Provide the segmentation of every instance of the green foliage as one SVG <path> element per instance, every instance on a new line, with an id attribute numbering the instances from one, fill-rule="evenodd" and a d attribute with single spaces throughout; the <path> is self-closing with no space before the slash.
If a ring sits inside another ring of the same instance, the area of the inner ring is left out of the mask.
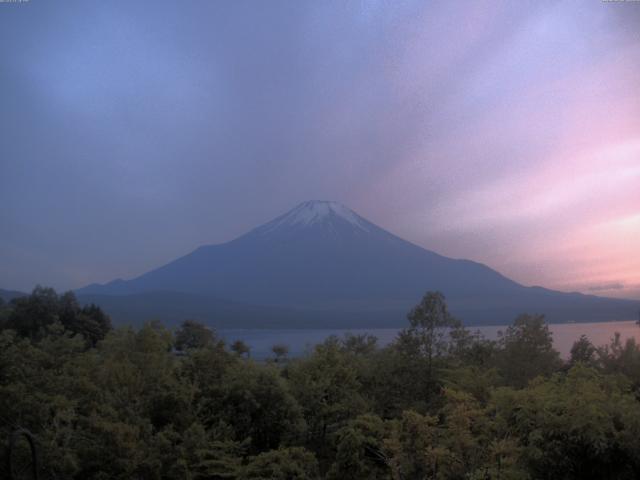
<path id="1" fill-rule="evenodd" d="M 332 337 L 316 347 L 314 355 L 307 359 L 293 361 L 285 373 L 289 380 L 293 394 L 302 408 L 303 414 L 308 427 L 308 436 L 312 444 L 317 445 L 324 444 L 328 434 L 335 431 L 356 415 L 367 409 L 367 402 L 360 393 L 361 385 L 353 356 L 343 351 L 340 341 L 336 337 Z"/>
<path id="2" fill-rule="evenodd" d="M 290 444 L 300 439 L 306 428 L 302 415 L 302 409 L 289 391 L 289 387 L 276 368 L 260 365 L 250 362 L 234 365 L 225 372 L 218 398 L 211 399 L 216 403 L 216 415 L 218 422 L 231 422 L 230 426 L 234 439 L 240 441 L 245 439 L 250 440 L 251 449 L 253 453 L 275 448 L 283 444 Z"/>
<path id="3" fill-rule="evenodd" d="M 213 346 L 216 341 L 216 337 L 215 332 L 203 324 L 193 320 L 184 320 L 175 334 L 175 348 L 181 351 L 191 349 L 205 348 Z"/>
<path id="4" fill-rule="evenodd" d="M 388 434 L 390 429 L 387 423 L 377 416 L 372 414 L 358 416 L 336 432 L 335 437 L 336 448 L 335 459 L 327 475 L 328 479 L 390 479 L 389 459 L 384 448 L 384 441 Z"/>
<path id="5" fill-rule="evenodd" d="M 561 362 L 558 352 L 553 349 L 552 335 L 544 321 L 544 315 L 525 315 L 517 317 L 513 324 L 501 335 L 499 340 L 500 350 L 498 358 L 498 364 L 499 370 L 507 384 L 519 387 L 525 386 L 530 380 L 540 375 L 549 375 L 561 367 Z"/>
<path id="6" fill-rule="evenodd" d="M 443 294 L 436 292 L 427 292 L 416 307 L 412 309 L 408 316 L 410 327 L 401 331 L 391 346 L 371 361 L 375 366 L 372 372 L 385 378 L 383 382 L 375 381 L 376 393 L 375 398 L 380 401 L 379 408 L 385 416 L 398 416 L 403 410 L 412 409 L 419 411 L 426 411 L 437 403 L 442 387 L 440 371 L 451 348 L 450 336 L 451 332 L 461 332 L 461 325 L 449 314 Z"/>
<path id="7" fill-rule="evenodd" d="M 230 346 L 231 350 L 241 357 L 246 355 L 248 358 L 250 355 L 250 348 L 244 341 L 240 340 L 235 340 Z"/>
<path id="8" fill-rule="evenodd" d="M 586 335 L 582 335 L 573 345 L 570 352 L 570 364 L 573 365 L 580 363 L 587 366 L 595 366 L 597 349 L 589 340 Z"/>
<path id="9" fill-rule="evenodd" d="M 427 292 L 423 297 L 418 305 L 414 307 L 408 315 L 410 327 L 399 334 L 398 342 L 399 347 L 405 349 L 409 354 L 425 356 L 428 360 L 429 374 L 431 370 L 433 357 L 443 354 L 447 346 L 446 337 L 448 333 L 447 329 L 458 326 L 458 322 L 449 314 L 444 297 L 440 292 Z"/>
<path id="10" fill-rule="evenodd" d="M 315 480 L 320 478 L 319 473 L 318 463 L 313 453 L 306 450 L 300 447 L 293 447 L 289 448 L 283 448 L 262 453 L 249 459 L 247 465 L 241 469 L 238 478 L 240 480 L 287 480 L 291 479 L 302 480 Z"/>
<path id="11" fill-rule="evenodd" d="M 110 319 L 97 305 L 80 306 L 73 292 L 67 292 L 59 297 L 53 289 L 37 286 L 29 296 L 14 299 L 8 312 L 1 313 L 5 320 L 0 323 L 0 327 L 14 330 L 21 336 L 36 341 L 46 336 L 50 328 L 56 323 L 60 323 L 66 331 L 83 336 L 88 347 L 95 347 L 99 341 L 103 339 L 112 328 Z"/>
<path id="12" fill-rule="evenodd" d="M 608 345 L 596 348 L 584 337 L 575 342 L 569 362 L 562 362 L 552 346 L 550 333 L 541 316 L 520 316 L 495 343 L 465 329 L 448 315 L 442 295 L 429 293 L 410 315 L 411 325 L 392 345 L 379 349 L 373 336 L 330 337 L 306 357 L 285 359 L 286 350 L 273 350 L 279 361 L 253 362 L 240 343 L 228 350 L 211 329 L 194 321 L 184 322 L 175 334 L 154 321 L 137 330 L 127 328 L 109 329 L 108 318 L 96 307 L 80 307 L 72 293 L 58 296 L 54 291 L 38 287 L 32 295 L 0 308 L 4 325 L 0 332 L 0 440 L 17 427 L 28 428 L 36 437 L 43 469 L 41 478 L 88 479 L 332 479 L 467 479 L 631 479 L 640 478 L 640 348 L 633 339 L 623 342 L 617 334 Z M 6 478 L 6 448 L 0 448 L 0 478 Z"/>
<path id="13" fill-rule="evenodd" d="M 367 334 L 359 334 L 355 335 L 350 333 L 347 333 L 342 341 L 343 349 L 348 352 L 358 355 L 369 355 L 375 352 L 377 348 L 377 337 Z"/>
<path id="14" fill-rule="evenodd" d="M 21 336 L 36 339 L 46 335 L 45 328 L 58 321 L 60 307 L 58 295 L 52 288 L 45 288 L 37 285 L 30 296 L 15 299 L 13 307 L 6 324 L 7 328 L 14 330 Z"/>
<path id="15" fill-rule="evenodd" d="M 0 297 L 0 330 L 7 328 L 7 322 L 11 311 L 9 307 L 2 297 Z"/>
<path id="16" fill-rule="evenodd" d="M 627 339 L 624 343 L 621 341 L 620 334 L 616 333 L 609 344 L 601 347 L 597 349 L 597 362 L 605 372 L 623 374 L 632 380 L 636 389 L 640 388 L 640 346 L 633 337 Z"/>
<path id="17" fill-rule="evenodd" d="M 442 462 L 447 462 L 446 457 L 450 454 L 443 446 L 439 446 L 438 438 L 440 433 L 438 427 L 438 421 L 435 416 L 423 415 L 411 410 L 406 410 L 402 415 L 400 419 L 393 422 L 391 435 L 384 441 L 384 448 L 388 452 L 390 469 L 394 478 L 435 478 Z"/>
<path id="18" fill-rule="evenodd" d="M 459 365 L 471 365 L 481 367 L 485 367 L 490 366 L 495 363 L 498 352 L 498 347 L 495 341 L 485 339 L 479 331 L 472 333 L 460 324 L 456 324 L 449 331 L 449 337 L 448 352 L 451 358 L 457 360 Z"/>
<path id="19" fill-rule="evenodd" d="M 521 448 L 521 461 L 534 478 L 573 478 L 577 479 L 626 478 L 636 478 L 640 470 L 639 451 L 636 441 L 640 426 L 640 403 L 630 394 L 626 383 L 615 377 L 608 377 L 581 365 L 577 365 L 566 374 L 556 374 L 549 380 L 537 379 L 524 390 L 498 389 L 493 400 L 493 406 L 499 427 L 499 433 L 515 435 L 519 440 Z"/>
<path id="20" fill-rule="evenodd" d="M 289 348 L 287 345 L 281 344 L 277 344 L 272 346 L 272 351 L 275 357 L 274 359 L 276 363 L 286 361 L 287 357 L 289 353 Z"/>

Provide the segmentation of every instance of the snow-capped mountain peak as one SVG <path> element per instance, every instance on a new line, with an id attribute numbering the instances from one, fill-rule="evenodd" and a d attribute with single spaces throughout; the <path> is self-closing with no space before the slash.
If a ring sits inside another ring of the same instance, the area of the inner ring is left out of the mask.
<path id="1" fill-rule="evenodd" d="M 307 227 L 315 225 L 337 221 L 345 222 L 353 227 L 366 232 L 370 232 L 370 224 L 365 220 L 347 207 L 337 202 L 329 201 L 312 200 L 304 202 L 299 205 L 287 213 L 279 217 L 260 228 L 262 234 L 284 227 Z"/>

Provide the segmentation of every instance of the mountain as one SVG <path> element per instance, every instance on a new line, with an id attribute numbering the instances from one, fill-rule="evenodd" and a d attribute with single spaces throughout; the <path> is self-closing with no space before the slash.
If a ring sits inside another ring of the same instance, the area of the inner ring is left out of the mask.
<path id="1" fill-rule="evenodd" d="M 22 293 L 24 292 L 10 290 L 0 289 L 0 298 L 6 302 L 8 302 L 15 298 L 23 297 L 29 295 L 26 293 Z"/>
<path id="2" fill-rule="evenodd" d="M 151 316 L 164 314 L 162 307 L 179 310 L 181 316 L 193 315 L 217 323 L 219 319 L 238 327 L 257 325 L 242 318 L 242 313 L 258 308 L 265 312 L 265 320 L 257 324 L 266 327 L 274 326 L 273 317 L 280 317 L 279 326 L 400 326 L 406 323 L 406 313 L 428 289 L 444 292 L 453 313 L 469 324 L 508 324 L 520 312 L 544 312 L 550 321 L 584 321 L 632 319 L 637 308 L 636 302 L 554 291 L 536 287 L 526 287 L 477 262 L 447 258 L 406 241 L 375 225 L 344 206 L 334 202 L 310 201 L 236 239 L 223 244 L 203 246 L 187 255 L 131 280 L 118 280 L 102 285 L 91 285 L 77 291 L 81 299 L 109 296 L 109 303 L 147 305 L 139 312 Z M 173 295 L 171 307 L 167 307 L 166 295 Z"/>
<path id="3" fill-rule="evenodd" d="M 301 328 L 313 326 L 313 322 L 322 321 L 318 316 L 312 317 L 306 311 L 304 315 L 293 309 L 249 305 L 205 296 L 179 292 L 160 291 L 124 295 L 83 294 L 77 295 L 82 304 L 94 303 L 100 305 L 116 322 L 140 326 L 145 320 L 158 320 L 169 326 L 175 326 L 183 319 L 194 319 L 209 323 L 214 323 L 217 328 L 259 328 L 267 325 L 271 328 L 286 328 L 296 324 Z"/>

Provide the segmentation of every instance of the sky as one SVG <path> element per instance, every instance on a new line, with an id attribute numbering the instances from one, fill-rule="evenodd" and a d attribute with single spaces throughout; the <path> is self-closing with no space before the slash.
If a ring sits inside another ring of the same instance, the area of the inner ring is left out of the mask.
<path id="1" fill-rule="evenodd" d="M 119 278 L 132 278 L 204 245 L 228 241 L 311 198 L 342 202 L 371 221 L 412 242 L 447 256 L 479 260 L 522 284 L 640 300 L 640 2 L 587 0 L 547 1 L 277 1 L 175 1 L 25 0 L 0 3 L 0 288 L 30 290 L 37 283 L 63 290 Z"/>

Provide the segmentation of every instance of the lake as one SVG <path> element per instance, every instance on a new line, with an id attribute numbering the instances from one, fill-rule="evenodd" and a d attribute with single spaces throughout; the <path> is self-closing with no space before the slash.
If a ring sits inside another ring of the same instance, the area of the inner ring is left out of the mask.
<path id="1" fill-rule="evenodd" d="M 332 335 L 342 336 L 349 332 L 353 334 L 369 334 L 378 337 L 378 346 L 384 346 L 392 342 L 400 329 L 394 328 L 387 329 L 294 329 L 272 330 L 248 329 L 223 329 L 218 332 L 229 343 L 235 340 L 240 339 L 250 346 L 252 358 L 263 359 L 272 356 L 271 347 L 276 344 L 283 344 L 289 346 L 289 355 L 295 357 L 304 355 L 312 350 L 313 346 L 324 341 L 328 337 Z M 615 332 L 619 332 L 623 340 L 630 337 L 634 337 L 640 342 L 640 327 L 633 321 L 620 321 L 616 322 L 551 324 L 549 328 L 553 334 L 554 347 L 560 352 L 563 358 L 568 358 L 573 343 L 582 335 L 586 335 L 593 344 L 597 346 L 609 343 Z M 471 332 L 480 331 L 487 339 L 496 339 L 499 331 L 506 329 L 506 325 L 496 326 L 468 327 Z"/>

